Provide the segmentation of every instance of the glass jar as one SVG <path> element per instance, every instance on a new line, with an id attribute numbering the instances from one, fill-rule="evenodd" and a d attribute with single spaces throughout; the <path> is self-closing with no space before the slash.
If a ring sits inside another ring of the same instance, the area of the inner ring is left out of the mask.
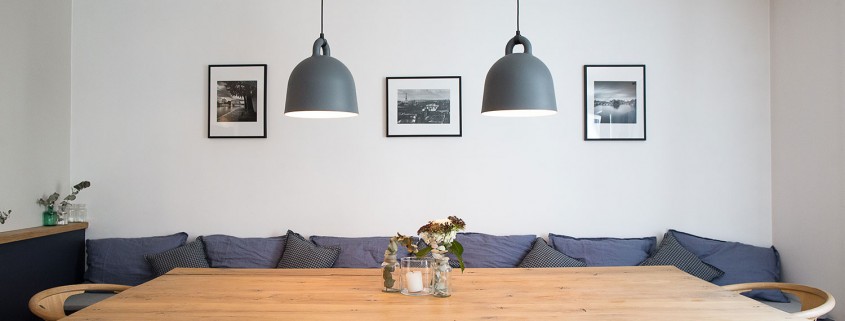
<path id="1" fill-rule="evenodd" d="M 421 296 L 431 294 L 431 290 L 432 260 L 429 258 L 424 258 L 406 257 L 401 259 L 400 264 L 401 294 L 412 296 Z"/>
<path id="2" fill-rule="evenodd" d="M 73 223 L 79 222 L 78 217 L 78 205 L 76 204 L 69 204 L 66 206 L 67 210 L 67 214 L 68 222 Z"/>
<path id="3" fill-rule="evenodd" d="M 396 260 L 395 255 L 393 255 L 391 259 L 386 258 L 381 266 L 383 274 L 383 292 L 388 292 L 392 293 L 401 291 L 400 272 L 400 264 Z"/>
<path id="4" fill-rule="evenodd" d="M 57 224 L 58 220 L 58 216 L 54 209 L 52 207 L 48 207 L 43 211 L 42 215 L 43 223 L 44 226 L 54 226 Z"/>
<path id="5" fill-rule="evenodd" d="M 450 277 L 452 269 L 449 263 L 449 257 L 443 257 L 434 260 L 433 274 L 432 279 L 432 295 L 436 297 L 447 297 L 451 296 Z"/>
<path id="6" fill-rule="evenodd" d="M 77 218 L 78 218 L 77 222 L 87 222 L 89 218 L 88 217 L 88 211 L 86 207 L 86 204 L 77 204 Z"/>

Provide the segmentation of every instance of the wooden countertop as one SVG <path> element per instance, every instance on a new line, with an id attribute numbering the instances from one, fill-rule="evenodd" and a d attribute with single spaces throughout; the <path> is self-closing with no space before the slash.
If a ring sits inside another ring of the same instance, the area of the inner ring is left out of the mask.
<path id="1" fill-rule="evenodd" d="M 648 267 L 593 267 L 589 268 L 503 269 L 468 268 L 465 273 L 455 272 L 452 278 L 453 294 L 450 298 L 414 297 L 380 291 L 381 269 L 178 269 L 144 284 L 132 288 L 71 315 L 66 320 L 324 320 L 396 320 L 400 319 L 441 320 L 609 320 L 803 320 L 694 277 L 670 266 Z"/>
<path id="2" fill-rule="evenodd" d="M 30 239 L 56 234 L 89 228 L 87 222 L 83 222 L 81 223 L 70 223 L 66 225 L 48 226 L 42 226 L 16 230 L 0 232 L 0 244 L 15 242 Z"/>

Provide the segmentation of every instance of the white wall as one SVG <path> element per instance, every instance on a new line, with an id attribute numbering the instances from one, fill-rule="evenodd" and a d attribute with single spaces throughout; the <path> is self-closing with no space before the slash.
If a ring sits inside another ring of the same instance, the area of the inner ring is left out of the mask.
<path id="1" fill-rule="evenodd" d="M 71 80 L 71 2 L 55 0 L 5 0 L 0 2 L 0 90 L 0 168 L 0 210 L 5 211 L 11 209 L 12 213 L 6 224 L 0 226 L 0 231 L 17 229 L 41 225 L 41 209 L 36 203 L 36 199 L 53 192 L 69 193 L 69 167 Z"/>
<path id="2" fill-rule="evenodd" d="M 193 235 L 224 233 L 241 236 L 279 235 L 289 228 L 307 235 L 389 235 L 396 232 L 412 233 L 427 220 L 456 214 L 466 220 L 470 230 L 498 234 L 543 234 L 550 232 L 580 236 L 652 237 L 674 228 L 708 236 L 765 245 L 771 244 L 771 155 L 769 97 L 769 1 L 753 1 L 577 1 L 539 0 L 522 2 L 522 33 L 532 41 L 535 54 L 549 66 L 555 79 L 559 111 L 556 116 L 531 119 L 490 118 L 479 115 L 486 70 L 504 54 L 504 46 L 515 30 L 513 0 L 433 1 L 326 1 L 326 34 L 334 55 L 350 68 L 357 83 L 360 117 L 338 120 L 304 120 L 282 116 L 287 79 L 294 66 L 309 55 L 320 28 L 318 1 L 130 1 L 76 0 L 73 6 L 73 109 L 71 169 L 73 180 L 91 179 L 94 187 L 79 194 L 94 215 L 89 237 L 138 236 L 186 231 Z M 583 142 L 583 64 L 631 64 L 647 64 L 648 142 Z M 384 76 L 463 75 L 463 138 L 386 138 L 384 132 Z M 206 139 L 207 64 L 268 63 L 268 139 Z"/>
<path id="3" fill-rule="evenodd" d="M 845 262 L 845 236 L 842 229 L 845 224 L 845 141 L 845 77 L 845 2 L 836 0 L 812 1 L 794 1 L 774 0 L 772 4 L 772 97 L 773 225 L 774 243 L 780 249 L 785 281 L 809 284 L 831 291 L 836 298 L 845 299 L 845 279 L 841 268 Z M 845 318 L 845 308 L 840 303 L 832 316 L 837 320 Z"/>

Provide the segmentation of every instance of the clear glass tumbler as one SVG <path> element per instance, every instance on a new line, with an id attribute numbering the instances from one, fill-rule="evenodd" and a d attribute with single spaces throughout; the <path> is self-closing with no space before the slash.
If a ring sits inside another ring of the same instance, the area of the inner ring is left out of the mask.
<path id="1" fill-rule="evenodd" d="M 401 259 L 400 264 L 401 293 L 406 295 L 417 296 L 430 295 L 431 293 L 432 270 L 433 262 L 430 258 L 424 258 L 406 257 Z"/>

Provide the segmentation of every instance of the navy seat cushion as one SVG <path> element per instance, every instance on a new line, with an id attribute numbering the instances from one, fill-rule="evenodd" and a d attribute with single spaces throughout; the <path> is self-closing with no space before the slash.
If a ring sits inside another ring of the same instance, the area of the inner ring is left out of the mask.
<path id="1" fill-rule="evenodd" d="M 226 235 L 209 235 L 202 237 L 208 259 L 212 268 L 275 268 L 279 261 L 283 253 L 286 240 L 286 236 L 259 238 L 242 238 Z"/>
<path id="2" fill-rule="evenodd" d="M 134 286 L 152 280 L 155 275 L 145 256 L 159 253 L 179 247 L 185 244 L 188 235 L 184 233 L 177 233 L 172 235 L 164 236 L 133 238 L 120 238 L 90 239 L 86 241 L 87 261 L 87 269 L 85 273 L 85 281 L 93 283 L 108 283 Z"/>
<path id="3" fill-rule="evenodd" d="M 781 271 L 778 253 L 774 247 L 759 247 L 741 243 L 724 241 L 706 238 L 674 230 L 668 230 L 682 246 L 697 256 L 704 262 L 724 272 L 721 277 L 715 278 L 712 282 L 718 285 L 723 285 L 752 282 L 780 282 Z M 788 302 L 788 300 L 780 290 L 755 290 L 744 294 L 752 298 L 778 302 Z"/>
<path id="4" fill-rule="evenodd" d="M 636 266 L 648 258 L 655 246 L 657 237 L 630 238 L 577 238 L 549 233 L 549 240 L 553 248 L 573 258 L 583 261 L 589 266 Z"/>
<path id="5" fill-rule="evenodd" d="M 340 248 L 340 253 L 332 267 L 337 268 L 375 268 L 380 267 L 384 259 L 384 253 L 388 246 L 390 237 L 344 237 L 322 236 L 311 236 L 309 240 L 318 246 L 323 247 Z M 397 252 L 397 258 L 408 257 L 408 252 L 405 247 L 400 245 Z"/>
<path id="6" fill-rule="evenodd" d="M 501 236 L 478 233 L 457 233 L 456 240 L 464 247 L 464 252 L 462 256 L 466 267 L 471 268 L 516 268 L 532 248 L 536 235 L 515 235 Z M 458 262 L 454 255 L 450 253 L 450 265 L 456 267 Z"/>

